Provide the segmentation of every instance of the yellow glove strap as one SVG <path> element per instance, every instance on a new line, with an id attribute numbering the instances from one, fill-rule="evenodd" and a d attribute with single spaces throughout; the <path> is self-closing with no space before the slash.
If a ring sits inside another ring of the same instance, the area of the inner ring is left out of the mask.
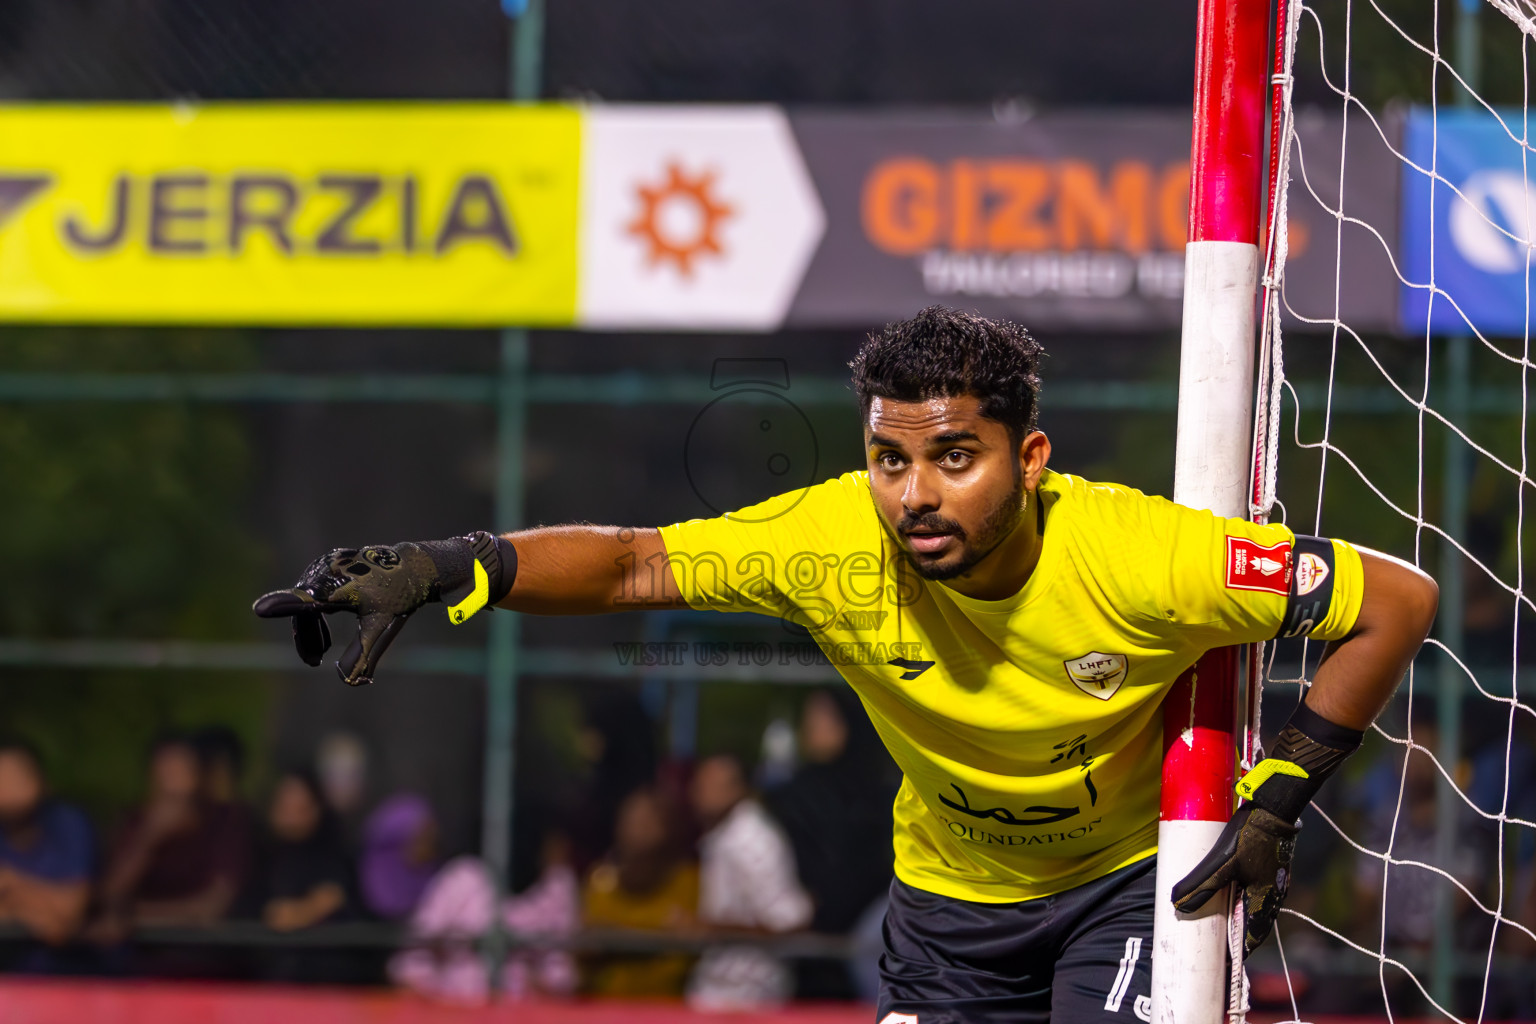
<path id="1" fill-rule="evenodd" d="M 474 583 L 473 590 L 463 600 L 447 609 L 450 621 L 455 624 L 461 624 L 486 606 L 489 598 L 489 584 L 488 573 L 478 558 L 473 561 Z"/>
<path id="2" fill-rule="evenodd" d="M 1268 758 L 1256 765 L 1237 782 L 1235 789 L 1238 795 L 1245 799 L 1252 800 L 1257 789 L 1266 781 L 1274 775 L 1285 775 L 1305 779 L 1310 777 L 1306 770 L 1292 762 L 1278 759 Z"/>

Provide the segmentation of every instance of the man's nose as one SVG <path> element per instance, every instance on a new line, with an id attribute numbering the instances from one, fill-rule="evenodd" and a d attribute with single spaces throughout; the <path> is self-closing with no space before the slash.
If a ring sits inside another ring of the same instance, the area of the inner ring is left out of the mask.
<path id="1" fill-rule="evenodd" d="M 941 502 L 939 489 L 934 485 L 930 475 L 918 467 L 914 467 L 908 472 L 902 495 L 903 509 L 912 514 L 921 514 L 937 510 Z"/>

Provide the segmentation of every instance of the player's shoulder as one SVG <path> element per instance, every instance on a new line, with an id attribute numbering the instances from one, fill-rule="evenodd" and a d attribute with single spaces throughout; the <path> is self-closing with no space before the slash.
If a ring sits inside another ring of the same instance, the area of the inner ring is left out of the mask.
<path id="1" fill-rule="evenodd" d="M 857 517 L 866 511 L 873 515 L 866 472 L 849 472 L 836 477 L 771 496 L 756 503 L 711 518 L 703 517 L 683 520 L 662 529 L 676 532 L 681 528 L 722 524 L 755 524 L 777 522 L 795 522 L 805 519 L 815 520 L 831 515 L 835 522 Z"/>
<path id="2" fill-rule="evenodd" d="M 1114 529 L 1126 534 L 1143 531 L 1156 536 L 1167 536 L 1192 529 L 1202 532 L 1225 527 L 1229 522 L 1209 511 L 1182 505 L 1165 496 L 1147 493 L 1127 485 L 1103 481 L 1094 481 L 1070 474 L 1050 473 L 1041 486 L 1042 491 L 1058 494 L 1058 502 L 1070 513 L 1066 518 L 1082 523 L 1092 529 Z"/>
<path id="3" fill-rule="evenodd" d="M 1125 528 L 1140 524 L 1149 524 L 1166 514 L 1172 503 L 1165 499 L 1119 483 L 1091 480 L 1072 474 L 1047 471 L 1040 484 L 1040 490 L 1048 504 L 1048 510 L 1067 513 L 1063 518 L 1089 526 L 1115 526 Z"/>
<path id="4" fill-rule="evenodd" d="M 867 471 L 849 471 L 782 496 L 784 500 L 792 502 L 802 511 L 820 515 L 829 513 L 858 518 L 875 515 Z"/>
<path id="5" fill-rule="evenodd" d="M 825 481 L 821 486 L 831 489 L 849 497 L 863 499 L 868 497 L 870 493 L 869 475 L 867 470 L 858 470 L 845 472 L 838 476 Z"/>
<path id="6" fill-rule="evenodd" d="M 1169 508 L 1176 508 L 1168 500 L 1119 483 L 1090 480 L 1069 474 L 1054 473 L 1040 484 L 1048 503 L 1046 537 L 1054 531 L 1064 538 L 1080 571 L 1095 581 L 1095 586 L 1113 594 L 1127 612 L 1141 607 L 1150 615 L 1157 615 L 1157 582 L 1165 573 Z"/>

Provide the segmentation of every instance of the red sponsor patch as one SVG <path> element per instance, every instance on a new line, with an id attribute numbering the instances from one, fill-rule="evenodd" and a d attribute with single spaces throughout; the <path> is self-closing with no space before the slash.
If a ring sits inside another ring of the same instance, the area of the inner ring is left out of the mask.
<path id="1" fill-rule="evenodd" d="M 1293 568 L 1292 545 L 1285 542 L 1266 547 L 1246 538 L 1227 536 L 1226 569 L 1225 586 L 1230 589 L 1269 592 L 1283 597 L 1289 595 Z"/>

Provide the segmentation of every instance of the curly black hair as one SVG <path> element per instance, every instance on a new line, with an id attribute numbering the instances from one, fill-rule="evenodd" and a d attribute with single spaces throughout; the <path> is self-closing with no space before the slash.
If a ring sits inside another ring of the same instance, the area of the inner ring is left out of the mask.
<path id="1" fill-rule="evenodd" d="M 1005 425 L 1016 442 L 1037 427 L 1040 384 L 1038 369 L 1044 348 L 1021 326 L 935 305 L 925 308 L 908 320 L 887 324 L 881 332 L 869 336 L 852 362 L 853 385 L 865 416 L 874 397 L 909 402 L 945 397 L 974 396 L 980 400 L 980 414 Z"/>

